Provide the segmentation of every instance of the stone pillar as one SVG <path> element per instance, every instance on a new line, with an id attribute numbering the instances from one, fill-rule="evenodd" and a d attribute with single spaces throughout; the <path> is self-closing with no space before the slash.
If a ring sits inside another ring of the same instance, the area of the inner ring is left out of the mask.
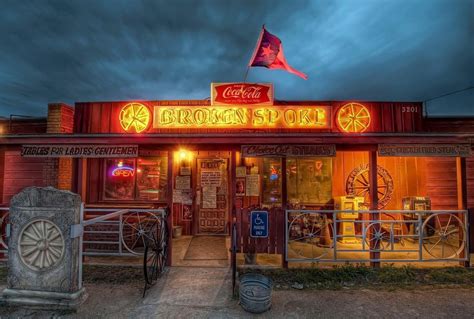
<path id="1" fill-rule="evenodd" d="M 48 105 L 47 130 L 47 134 L 69 134 L 73 133 L 74 121 L 74 108 L 63 103 L 52 103 Z M 51 158 L 47 159 L 48 163 L 44 174 L 48 185 L 64 190 L 72 190 L 72 172 L 73 158 Z"/>
<path id="2" fill-rule="evenodd" d="M 10 206 L 10 217 L 11 231 L 9 239 L 8 280 L 8 286 L 3 292 L 4 301 L 10 305 L 19 305 L 37 308 L 58 309 L 76 309 L 87 297 L 80 281 L 81 262 L 79 254 L 80 237 L 71 238 L 72 226 L 81 223 L 80 216 L 81 199 L 79 195 L 67 191 L 63 191 L 50 187 L 28 187 L 13 197 Z"/>

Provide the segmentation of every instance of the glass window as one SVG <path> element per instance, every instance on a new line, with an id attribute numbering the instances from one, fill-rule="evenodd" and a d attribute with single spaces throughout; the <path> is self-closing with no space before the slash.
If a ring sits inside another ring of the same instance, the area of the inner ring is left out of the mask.
<path id="1" fill-rule="evenodd" d="M 332 200 L 332 158 L 321 158 L 313 157 L 311 158 L 287 158 L 287 190 L 289 203 L 294 204 L 316 204 L 314 205 L 326 204 Z"/>
<path id="2" fill-rule="evenodd" d="M 281 176 L 281 159 L 277 158 L 264 158 L 263 161 L 263 199 L 262 197 L 263 204 L 269 205 L 274 204 L 281 204 L 281 191 L 282 187 Z"/>
<path id="3" fill-rule="evenodd" d="M 167 157 L 144 157 L 136 159 L 105 159 L 105 166 L 104 191 L 104 200 L 129 200 L 152 201 L 166 201 L 167 195 Z"/>
<path id="4" fill-rule="evenodd" d="M 167 157 L 158 157 L 156 158 L 139 158 L 137 162 L 137 198 L 141 200 L 152 201 L 166 201 L 167 181 Z"/>
<path id="5" fill-rule="evenodd" d="M 135 173 L 135 160 L 131 159 L 121 160 L 123 159 L 107 159 L 106 162 L 104 195 L 104 199 L 111 199 L 130 200 L 134 199 Z"/>

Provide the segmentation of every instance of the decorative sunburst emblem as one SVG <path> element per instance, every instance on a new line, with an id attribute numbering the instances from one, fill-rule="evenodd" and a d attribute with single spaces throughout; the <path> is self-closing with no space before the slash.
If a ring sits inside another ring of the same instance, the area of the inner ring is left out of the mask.
<path id="1" fill-rule="evenodd" d="M 358 103 L 348 103 L 340 108 L 337 113 L 337 123 L 340 129 L 345 132 L 354 133 L 359 133 L 363 132 L 367 130 L 370 124 L 371 120 L 370 113 L 367 108 L 363 105 Z"/>
<path id="2" fill-rule="evenodd" d="M 149 110 L 145 105 L 138 103 L 129 103 L 122 108 L 120 114 L 120 123 L 123 129 L 127 132 L 134 132 L 139 133 L 147 129 L 151 118 L 151 114 Z"/>
<path id="3" fill-rule="evenodd" d="M 61 260 L 64 254 L 65 242 L 62 234 L 60 230 L 55 224 L 48 220 L 44 219 L 38 219 L 27 224 L 20 233 L 18 245 L 18 249 L 22 262 L 31 269 L 37 271 L 45 270 L 56 266 Z"/>

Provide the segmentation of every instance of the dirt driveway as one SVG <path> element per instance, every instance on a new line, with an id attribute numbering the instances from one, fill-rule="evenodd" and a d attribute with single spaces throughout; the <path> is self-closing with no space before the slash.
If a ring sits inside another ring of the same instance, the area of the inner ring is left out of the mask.
<path id="1" fill-rule="evenodd" d="M 86 287 L 89 298 L 76 314 L 64 314 L 49 312 L 2 308 L 0 312 L 0 318 L 16 318 L 20 317 L 41 318 L 52 318 L 56 317 L 73 318 L 245 318 L 253 316 L 241 310 L 237 300 L 232 298 L 230 290 L 231 285 L 229 270 L 222 268 L 199 268 L 173 267 L 147 294 L 145 298 L 141 299 L 142 287 L 138 282 L 125 284 L 88 283 Z M 276 290 L 273 294 L 273 307 L 269 312 L 255 317 L 268 318 L 432 318 L 474 318 L 474 288 L 454 288 L 436 289 L 423 288 L 415 290 L 400 290 L 391 291 L 370 289 L 316 290 Z"/>

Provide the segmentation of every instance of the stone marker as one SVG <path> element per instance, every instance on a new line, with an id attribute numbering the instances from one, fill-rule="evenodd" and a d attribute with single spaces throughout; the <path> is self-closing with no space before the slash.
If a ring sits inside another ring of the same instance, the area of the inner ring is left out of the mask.
<path id="1" fill-rule="evenodd" d="M 9 305 L 20 305 L 38 308 L 55 309 L 76 309 L 85 300 L 87 296 L 80 280 L 79 253 L 79 237 L 71 238 L 71 225 L 80 224 L 80 214 L 81 200 L 80 196 L 71 192 L 58 190 L 52 187 L 28 187 L 13 197 L 10 206 L 10 227 L 8 269 L 8 286 L 3 292 L 3 300 Z"/>

